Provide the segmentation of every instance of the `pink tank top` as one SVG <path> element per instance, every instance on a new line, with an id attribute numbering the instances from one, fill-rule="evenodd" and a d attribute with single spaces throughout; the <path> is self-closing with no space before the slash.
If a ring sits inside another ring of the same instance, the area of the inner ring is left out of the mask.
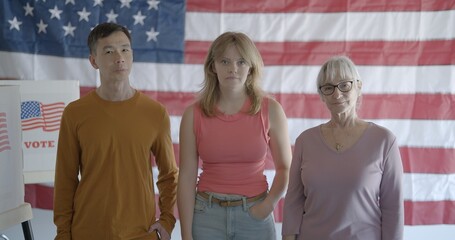
<path id="1" fill-rule="evenodd" d="M 254 115 L 249 115 L 247 112 L 251 104 L 250 100 L 247 100 L 239 113 L 232 115 L 226 115 L 220 114 L 215 117 L 208 117 L 204 116 L 198 104 L 194 104 L 194 129 L 196 138 L 197 150 L 202 163 L 202 173 L 200 174 L 197 186 L 198 191 L 204 191 L 228 194 L 236 194 L 251 197 L 267 191 L 268 187 L 267 181 L 264 173 L 266 156 L 267 156 L 269 140 L 268 99 L 264 98 L 260 111 Z"/>

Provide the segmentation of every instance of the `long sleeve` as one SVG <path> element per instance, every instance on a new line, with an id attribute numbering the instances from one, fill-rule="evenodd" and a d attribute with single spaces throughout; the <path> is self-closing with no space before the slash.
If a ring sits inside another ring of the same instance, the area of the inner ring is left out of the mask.
<path id="1" fill-rule="evenodd" d="M 156 222 L 155 193 L 160 195 L 158 205 L 161 211 L 160 223 L 170 234 L 175 224 L 173 213 L 176 197 L 177 170 L 170 133 L 170 121 L 164 107 L 139 92 L 132 98 L 121 102 L 111 102 L 100 99 L 94 91 L 72 103 L 66 108 L 62 118 L 57 156 L 54 203 L 54 221 L 57 226 L 57 239 L 108 239 L 112 238 L 137 239 L 154 239 L 153 235 L 148 233 L 149 227 Z M 151 154 L 155 157 L 156 165 L 159 171 L 157 181 L 157 190 L 153 186 L 153 176 Z"/>
<path id="2" fill-rule="evenodd" d="M 282 236 L 291 235 L 298 235 L 300 231 L 302 217 L 304 212 L 305 197 L 304 192 L 304 187 L 302 183 L 301 176 L 302 150 L 303 145 L 301 136 L 296 141 L 290 169 L 289 182 L 287 191 L 284 202 L 283 215 Z"/>
<path id="3" fill-rule="evenodd" d="M 163 124 L 158 128 L 161 130 L 156 142 L 153 146 L 152 149 L 159 172 L 158 176 L 157 185 L 159 192 L 159 203 L 158 203 L 160 210 L 160 221 L 164 228 L 170 233 L 171 233 L 175 225 L 176 220 L 173 213 L 176 200 L 177 186 L 178 170 L 176 165 L 172 141 L 170 134 L 170 122 L 169 117 L 166 111 L 163 111 Z"/>
<path id="4" fill-rule="evenodd" d="M 404 212 L 402 188 L 402 182 L 403 168 L 398 146 L 395 137 L 384 162 L 384 170 L 380 188 L 380 204 L 382 215 L 382 240 L 400 240 L 403 238 L 404 218 Z"/>
<path id="5" fill-rule="evenodd" d="M 291 169 L 290 183 L 284 206 L 283 235 L 298 235 L 297 239 L 350 239 L 401 240 L 403 233 L 403 221 L 402 168 L 400 155 L 395 136 L 389 130 L 371 123 L 354 146 L 344 151 L 336 151 L 330 148 L 324 141 L 320 126 L 306 130 L 297 139 Z"/>
<path id="6" fill-rule="evenodd" d="M 62 116 L 58 143 L 56 165 L 55 172 L 54 195 L 54 221 L 57 228 L 57 235 L 55 239 L 71 239 L 71 227 L 74 211 L 73 207 L 74 203 L 74 196 L 79 182 L 78 178 L 79 166 L 80 150 L 74 128 L 71 123 L 68 108 L 66 108 Z"/>

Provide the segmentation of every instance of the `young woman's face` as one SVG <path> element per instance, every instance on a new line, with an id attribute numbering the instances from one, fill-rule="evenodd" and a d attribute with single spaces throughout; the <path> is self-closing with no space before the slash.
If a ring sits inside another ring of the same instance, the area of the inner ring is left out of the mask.
<path id="1" fill-rule="evenodd" d="M 250 67 L 246 60 L 242 57 L 235 46 L 231 44 L 219 58 L 215 59 L 214 64 L 213 70 L 217 75 L 218 80 L 221 88 L 238 89 L 243 89 L 248 75 L 250 70 Z"/>

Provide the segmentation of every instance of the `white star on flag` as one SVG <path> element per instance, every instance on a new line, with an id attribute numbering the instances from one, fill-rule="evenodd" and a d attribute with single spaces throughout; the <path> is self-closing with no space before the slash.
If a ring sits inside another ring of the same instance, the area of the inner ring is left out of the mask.
<path id="1" fill-rule="evenodd" d="M 33 14 L 33 10 L 34 8 L 30 6 L 31 5 L 27 2 L 26 6 L 23 7 L 25 11 L 25 16 L 30 15 L 30 16 L 34 16 Z"/>
<path id="2" fill-rule="evenodd" d="M 114 0 L 110 1 L 102 0 L 8 0 L 0 0 L 0 15 L 4 16 L 4 27 L 7 31 L 5 35 L 0 34 L 0 40 L 15 42 L 20 42 L 6 45 L 0 44 L 0 54 L 4 49 L 32 54 L 77 58 L 86 58 L 88 49 L 84 49 L 80 44 L 86 42 L 87 35 L 94 27 L 103 22 L 116 23 L 128 28 L 134 38 L 134 46 L 141 51 L 135 51 L 135 60 L 142 62 L 171 63 L 182 63 L 184 55 L 184 44 L 185 0 L 174 0 L 170 1 L 156 0 Z M 63 44 L 65 47 L 55 47 Z M 30 45 L 30 39 L 34 41 Z M 162 42 L 166 44 L 156 44 Z"/>
<path id="3" fill-rule="evenodd" d="M 112 8 L 111 11 L 107 14 L 106 15 L 107 19 L 108 17 L 107 22 L 111 22 L 115 23 L 117 22 L 116 18 L 118 17 L 118 14 L 115 14 L 113 10 Z"/>
<path id="4" fill-rule="evenodd" d="M 77 13 L 79 16 L 79 21 L 85 20 L 85 21 L 89 22 L 89 16 L 91 13 L 92 12 L 87 12 L 85 6 L 82 11 L 78 11 Z"/>
<path id="5" fill-rule="evenodd" d="M 71 21 L 70 23 L 69 21 L 67 26 L 63 26 L 63 28 L 65 31 L 64 36 L 70 35 L 74 37 L 74 31 L 76 28 L 77 27 L 73 27 L 71 24 Z"/>
<path id="6" fill-rule="evenodd" d="M 132 0 L 120 0 L 121 4 L 120 8 L 126 7 L 129 8 L 131 7 L 130 4 Z"/>
<path id="7" fill-rule="evenodd" d="M 97 6 L 98 4 L 101 8 L 103 5 L 103 1 L 105 0 L 94 0 L 94 5 L 92 6 Z"/>
<path id="8" fill-rule="evenodd" d="M 45 32 L 43 33 L 47 33 L 46 27 L 47 29 L 48 24 L 45 24 L 41 18 L 40 23 L 36 24 L 38 28 L 38 33 Z"/>
<path id="9" fill-rule="evenodd" d="M 64 11 L 57 9 L 59 8 L 55 5 L 54 9 L 49 9 L 49 11 L 51 14 L 50 20 L 51 19 L 56 18 L 60 20 L 61 16 L 60 18 L 60 14 Z"/>
<path id="10" fill-rule="evenodd" d="M 147 2 L 149 6 L 148 10 L 153 9 L 151 8 L 158 10 L 158 5 L 160 2 L 161 1 L 153 0 L 148 0 Z"/>
<path id="11" fill-rule="evenodd" d="M 133 15 L 134 20 L 135 18 L 134 25 L 135 25 L 139 23 L 139 24 L 144 25 L 144 18 L 145 20 L 146 16 L 142 15 L 141 11 L 137 11 L 139 12 L 135 15 Z"/>
<path id="12" fill-rule="evenodd" d="M 13 28 L 18 30 L 19 32 L 20 30 L 20 26 L 22 23 L 20 20 L 19 22 L 15 16 L 13 19 L 14 20 L 8 20 L 8 21 L 10 24 L 10 30 L 14 29 Z"/>
<path id="13" fill-rule="evenodd" d="M 146 31 L 147 36 L 148 36 L 147 40 L 148 42 L 152 40 L 156 42 L 157 40 L 158 42 L 157 37 L 159 34 L 159 32 L 156 32 L 153 26 L 150 31 Z"/>

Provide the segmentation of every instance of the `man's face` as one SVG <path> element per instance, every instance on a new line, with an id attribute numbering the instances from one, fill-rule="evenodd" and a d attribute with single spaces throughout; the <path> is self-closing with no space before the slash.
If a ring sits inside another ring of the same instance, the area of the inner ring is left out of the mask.
<path id="1" fill-rule="evenodd" d="M 130 74 L 133 61 L 133 53 L 130 42 L 127 36 L 123 32 L 119 31 L 113 33 L 106 37 L 98 40 L 96 46 L 95 53 L 90 55 L 90 61 L 92 65 L 95 69 L 99 69 L 100 73 L 101 81 L 121 81 L 128 80 L 129 74 Z"/>

